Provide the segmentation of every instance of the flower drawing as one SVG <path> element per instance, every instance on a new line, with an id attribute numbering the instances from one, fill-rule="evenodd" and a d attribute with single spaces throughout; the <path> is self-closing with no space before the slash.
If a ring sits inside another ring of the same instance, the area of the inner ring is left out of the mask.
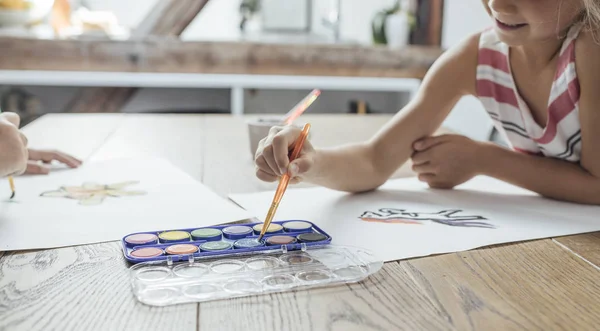
<path id="1" fill-rule="evenodd" d="M 135 196 L 144 195 L 147 193 L 143 191 L 130 191 L 126 190 L 126 187 L 140 183 L 136 181 L 128 181 L 126 182 L 116 183 L 107 185 L 103 185 L 95 183 L 84 183 L 80 186 L 62 186 L 58 190 L 42 192 L 40 196 L 45 197 L 56 197 L 73 199 L 78 200 L 80 205 L 97 205 L 102 203 L 106 197 L 114 197 Z"/>

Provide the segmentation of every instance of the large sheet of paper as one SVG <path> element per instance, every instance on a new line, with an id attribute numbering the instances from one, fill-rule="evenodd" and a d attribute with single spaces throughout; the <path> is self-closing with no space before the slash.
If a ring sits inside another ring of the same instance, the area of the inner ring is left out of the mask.
<path id="1" fill-rule="evenodd" d="M 6 197 L 0 199 L 0 251 L 48 248 L 119 240 L 125 235 L 132 232 L 207 226 L 250 218 L 248 213 L 230 201 L 217 195 L 209 189 L 163 159 L 131 160 L 123 159 L 84 164 L 80 169 L 60 170 L 45 176 L 24 176 L 15 178 L 16 194 L 14 201 L 9 201 L 10 192 L 8 182 L 3 180 L 4 189 L 0 191 Z M 68 190 L 60 188 L 68 185 Z M 91 185 L 83 183 L 97 183 Z"/>
<path id="2" fill-rule="evenodd" d="M 333 237 L 332 244 L 357 246 L 369 249 L 386 261 L 468 250 L 489 245 L 588 232 L 600 230 L 600 207 L 567 203 L 545 199 L 531 192 L 488 177 L 477 177 L 453 190 L 433 190 L 414 178 L 391 180 L 378 190 L 361 194 L 349 194 L 323 188 L 288 189 L 275 216 L 275 220 L 300 219 L 312 221 Z M 230 195 L 231 199 L 254 214 L 263 217 L 273 198 L 273 191 L 253 194 L 242 194 Z"/>

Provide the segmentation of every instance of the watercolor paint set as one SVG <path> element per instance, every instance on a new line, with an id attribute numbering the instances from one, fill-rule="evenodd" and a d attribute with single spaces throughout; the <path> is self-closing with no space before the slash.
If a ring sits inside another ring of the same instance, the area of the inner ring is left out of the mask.
<path id="1" fill-rule="evenodd" d="M 289 251 L 283 248 L 254 252 L 238 252 L 226 257 L 205 256 L 198 258 L 191 256 L 188 261 L 172 262 L 171 260 L 146 262 L 133 265 L 129 272 L 133 294 L 139 302 L 152 306 L 163 306 L 187 303 L 229 299 L 241 297 L 308 289 L 312 288 L 341 285 L 360 281 L 379 271 L 384 264 L 368 251 L 360 248 L 330 245 L 312 246 L 301 243 L 302 249 L 293 251 Z"/>
<path id="2" fill-rule="evenodd" d="M 255 252 L 281 249 L 285 245 L 287 250 L 300 250 L 304 245 L 309 246 L 328 244 L 332 241 L 328 234 L 311 222 L 300 220 L 291 220 L 287 221 L 272 222 L 259 243 L 258 239 L 264 223 L 257 222 L 206 227 L 133 233 L 123 237 L 122 242 L 123 251 L 126 259 L 132 263 L 169 260 L 175 262 L 182 260 L 188 260 L 190 256 L 195 258 L 206 256 L 226 256 L 242 252 Z"/>
<path id="3" fill-rule="evenodd" d="M 262 240 L 257 241 L 264 223 L 255 222 L 194 228 L 133 233 L 122 238 L 122 247 L 125 258 L 134 265 L 130 267 L 130 278 L 134 295 L 140 302 L 155 306 L 226 299 L 238 297 L 357 282 L 380 270 L 384 263 L 366 249 L 331 245 L 332 237 L 313 223 L 305 220 L 272 221 Z"/>

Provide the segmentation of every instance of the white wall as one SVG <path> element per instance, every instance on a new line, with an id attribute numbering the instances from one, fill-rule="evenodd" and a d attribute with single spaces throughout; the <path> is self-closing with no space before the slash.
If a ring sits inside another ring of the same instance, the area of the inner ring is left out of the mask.
<path id="1" fill-rule="evenodd" d="M 114 13 L 121 25 L 130 28 L 134 28 L 143 19 L 159 0 L 75 0 L 87 5 L 92 10 L 110 11 Z"/>
<path id="2" fill-rule="evenodd" d="M 239 10 L 240 0 L 210 0 L 199 14 L 184 31 L 180 38 L 184 40 L 238 40 L 241 35 L 239 28 L 240 18 Z"/>
<path id="3" fill-rule="evenodd" d="M 444 8 L 444 22 L 442 40 L 442 46 L 446 48 L 452 47 L 468 36 L 481 30 L 489 26 L 491 21 L 483 5 L 481 0 L 446 0 Z M 461 99 L 444 123 L 443 125 L 467 136 L 473 139 L 482 140 L 488 140 L 493 126 L 492 122 L 479 101 L 474 97 L 469 96 Z"/>
<path id="4" fill-rule="evenodd" d="M 240 0 L 211 0 L 198 16 L 182 34 L 182 39 L 187 40 L 235 40 L 241 37 L 238 27 L 240 21 L 239 8 Z M 365 44 L 372 44 L 371 20 L 377 11 L 392 6 L 395 0 L 341 0 L 341 38 L 345 40 Z M 312 0 L 312 32 L 318 35 L 327 36 L 332 36 L 332 31 L 322 24 L 322 19 L 335 4 L 338 0 Z"/>

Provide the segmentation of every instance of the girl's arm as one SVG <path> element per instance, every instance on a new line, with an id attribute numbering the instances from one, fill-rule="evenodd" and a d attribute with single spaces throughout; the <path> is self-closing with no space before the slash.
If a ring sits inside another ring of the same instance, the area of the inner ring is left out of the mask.
<path id="1" fill-rule="evenodd" d="M 429 70 L 416 97 L 376 134 L 368 142 L 327 149 L 319 149 L 315 151 L 312 165 L 307 173 L 302 176 L 305 181 L 338 190 L 352 192 L 369 191 L 380 186 L 403 164 L 409 159 L 413 151 L 412 146 L 414 141 L 432 134 L 437 130 L 454 106 L 462 96 L 475 93 L 476 74 L 479 34 L 476 34 L 443 54 Z"/>
<path id="2" fill-rule="evenodd" d="M 596 44 L 589 34 L 582 32 L 576 44 L 576 53 L 580 55 L 576 60 L 576 68 L 580 86 L 579 112 L 581 129 L 582 145 L 580 164 L 575 164 L 560 160 L 541 157 L 534 157 L 510 151 L 494 146 L 485 146 L 482 156 L 482 173 L 503 180 L 530 190 L 547 197 L 557 199 L 580 203 L 593 204 L 600 204 L 600 45 Z"/>

